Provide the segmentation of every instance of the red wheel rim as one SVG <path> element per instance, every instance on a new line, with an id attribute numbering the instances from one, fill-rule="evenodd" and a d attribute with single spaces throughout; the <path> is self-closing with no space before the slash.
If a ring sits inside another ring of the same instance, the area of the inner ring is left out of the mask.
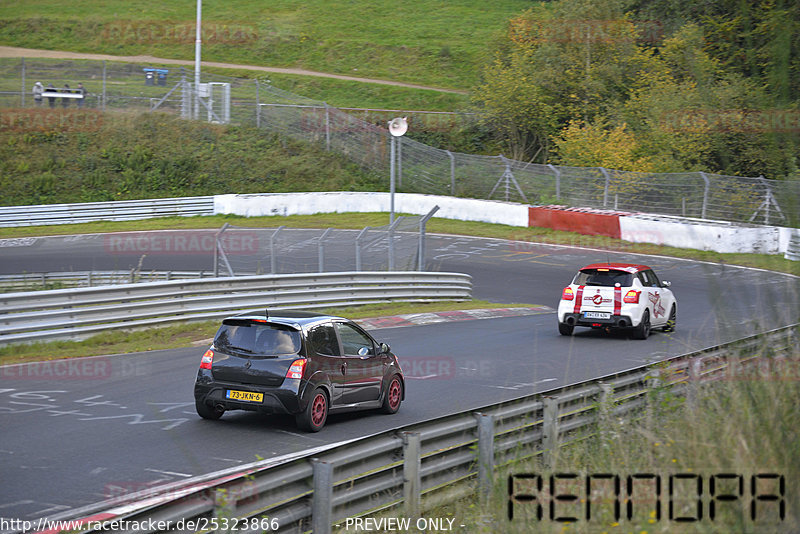
<path id="1" fill-rule="evenodd" d="M 401 397 L 401 388 L 399 380 L 396 378 L 391 381 L 388 393 L 389 397 L 389 404 L 392 409 L 395 409 L 399 406 Z"/>
<path id="2" fill-rule="evenodd" d="M 314 426 L 319 426 L 324 422 L 326 414 L 326 399 L 324 394 L 318 394 L 313 400 L 312 402 L 311 419 Z"/>

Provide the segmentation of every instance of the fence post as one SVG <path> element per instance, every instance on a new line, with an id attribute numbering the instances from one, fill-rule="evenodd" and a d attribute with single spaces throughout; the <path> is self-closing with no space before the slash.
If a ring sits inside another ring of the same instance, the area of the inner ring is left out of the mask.
<path id="1" fill-rule="evenodd" d="M 402 215 L 396 219 L 389 225 L 388 232 L 388 258 L 389 260 L 388 271 L 394 271 L 395 267 L 394 233 L 395 229 L 403 218 Z"/>
<path id="2" fill-rule="evenodd" d="M 361 271 L 362 269 L 361 244 L 361 241 L 371 227 L 365 226 L 361 231 L 356 238 L 355 242 L 356 248 L 356 253 L 355 257 L 356 261 L 356 271 Z"/>
<path id="3" fill-rule="evenodd" d="M 21 78 L 22 82 L 21 101 L 21 107 L 25 107 L 26 83 L 26 67 L 25 58 L 21 58 Z"/>
<path id="4" fill-rule="evenodd" d="M 489 501 L 493 484 L 494 454 L 494 417 L 490 414 L 486 414 L 478 412 L 473 414 L 477 420 L 478 426 L 478 440 L 477 445 L 478 451 L 478 489 L 480 498 L 484 503 Z"/>
<path id="5" fill-rule="evenodd" d="M 600 167 L 599 169 L 605 178 L 604 190 L 603 199 L 603 207 L 607 207 L 609 188 L 610 180 L 610 176 L 608 172 L 605 168 Z"/>
<path id="6" fill-rule="evenodd" d="M 330 115 L 328 103 L 324 103 L 325 117 L 325 125 L 326 147 L 326 151 L 330 151 Z"/>
<path id="7" fill-rule="evenodd" d="M 102 111 L 106 111 L 106 100 L 107 96 L 106 93 L 106 60 L 103 60 L 102 64 L 103 68 L 102 69 L 102 103 L 101 107 Z"/>
<path id="8" fill-rule="evenodd" d="M 700 172 L 700 174 L 703 179 L 705 183 L 703 197 L 703 201 L 701 211 L 701 218 L 705 220 L 707 212 L 708 197 L 710 186 L 710 182 L 705 172 Z"/>
<path id="9" fill-rule="evenodd" d="M 314 534 L 330 534 L 331 530 L 332 520 L 333 482 L 333 464 L 315 458 L 311 460 L 313 471 L 312 517 L 312 530 Z"/>
<path id="10" fill-rule="evenodd" d="M 450 187 L 451 191 L 450 192 L 451 196 L 455 196 L 455 156 L 448 150 L 444 151 L 447 153 L 450 159 Z"/>
<path id="11" fill-rule="evenodd" d="M 560 183 L 561 171 L 551 164 L 546 165 L 554 172 L 555 178 L 555 195 L 557 200 L 560 200 Z"/>
<path id="12" fill-rule="evenodd" d="M 255 80 L 256 90 L 256 128 L 260 128 L 260 83 L 258 79 Z"/>
<path id="13" fill-rule="evenodd" d="M 276 230 L 270 237 L 269 243 L 270 249 L 270 260 L 271 274 L 277 274 L 277 258 L 275 252 L 275 239 L 279 232 L 285 228 L 285 226 L 281 224 Z"/>
<path id="14" fill-rule="evenodd" d="M 549 470 L 553 468 L 555 463 L 555 456 L 558 446 L 558 436 L 559 402 L 557 397 L 547 396 L 543 398 L 544 409 L 543 407 L 542 435 L 543 461 L 545 469 Z"/>
<path id="15" fill-rule="evenodd" d="M 427 221 L 440 209 L 437 204 L 431 211 L 420 219 L 419 228 L 419 236 L 418 259 L 418 271 L 424 271 L 425 267 L 425 234 Z"/>
<path id="16" fill-rule="evenodd" d="M 323 233 L 318 239 L 318 272 L 324 272 L 324 241 L 332 230 L 332 228 L 327 228 Z"/>
<path id="17" fill-rule="evenodd" d="M 415 518 L 419 517 L 421 509 L 421 437 L 419 432 L 401 432 L 401 436 L 403 441 L 403 448 L 404 462 L 403 466 L 404 488 L 404 503 L 406 515 L 411 518 Z"/>

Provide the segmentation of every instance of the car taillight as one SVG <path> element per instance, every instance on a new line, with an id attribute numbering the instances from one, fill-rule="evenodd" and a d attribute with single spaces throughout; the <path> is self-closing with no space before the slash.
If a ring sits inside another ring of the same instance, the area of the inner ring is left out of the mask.
<path id="1" fill-rule="evenodd" d="M 624 303 L 638 303 L 639 301 L 639 296 L 641 292 L 633 290 L 629 290 L 625 295 L 623 299 Z"/>
<path id="2" fill-rule="evenodd" d="M 305 366 L 306 366 L 307 360 L 303 359 L 299 359 L 294 361 L 289 368 L 286 375 L 286 378 L 293 379 L 298 379 L 302 378 Z"/>
<path id="3" fill-rule="evenodd" d="M 569 287 L 565 287 L 562 293 L 562 300 L 566 300 L 570 301 L 574 299 L 574 295 L 573 290 Z"/>
<path id="4" fill-rule="evenodd" d="M 202 357 L 200 367 L 202 369 L 210 369 L 212 368 L 214 352 L 210 349 L 204 353 Z"/>

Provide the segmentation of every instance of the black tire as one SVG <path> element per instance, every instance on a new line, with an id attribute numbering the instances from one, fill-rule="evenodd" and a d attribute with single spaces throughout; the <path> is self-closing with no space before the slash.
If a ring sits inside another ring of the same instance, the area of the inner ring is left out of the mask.
<path id="1" fill-rule="evenodd" d="M 558 325 L 558 329 L 560 334 L 566 336 L 571 336 L 573 333 L 574 329 L 574 325 L 570 325 L 565 323 L 560 323 L 559 321 Z"/>
<path id="2" fill-rule="evenodd" d="M 674 303 L 671 308 L 670 314 L 666 324 L 663 328 L 663 332 L 674 332 L 676 328 L 676 321 L 677 317 L 676 310 L 676 306 Z"/>
<path id="3" fill-rule="evenodd" d="M 641 321 L 638 326 L 633 329 L 632 338 L 642 340 L 647 339 L 650 333 L 651 326 L 649 314 L 649 310 L 645 310 Z"/>
<path id="4" fill-rule="evenodd" d="M 398 376 L 394 375 L 390 381 L 386 391 L 381 409 L 382 412 L 388 414 L 394 414 L 399 410 L 403 395 L 403 387 L 402 382 Z"/>
<path id="5" fill-rule="evenodd" d="M 302 430 L 309 432 L 319 432 L 323 427 L 327 419 L 328 411 L 328 397 L 323 389 L 317 388 L 313 393 L 309 402 L 305 410 L 296 416 L 296 424 Z"/>
<path id="6" fill-rule="evenodd" d="M 201 401 L 196 400 L 196 410 L 199 416 L 205 419 L 212 420 L 218 420 L 223 414 L 225 410 L 210 406 Z"/>

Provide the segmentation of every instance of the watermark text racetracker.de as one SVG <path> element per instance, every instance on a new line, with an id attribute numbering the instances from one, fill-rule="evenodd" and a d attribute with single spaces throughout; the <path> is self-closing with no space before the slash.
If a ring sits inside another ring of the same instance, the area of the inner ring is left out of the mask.
<path id="1" fill-rule="evenodd" d="M 103 380 L 115 377 L 128 377 L 143 376 L 148 373 L 143 363 L 122 359 L 118 359 L 102 357 L 78 358 L 68 358 L 45 361 L 8 365 L 0 367 L 0 379 L 13 380 L 36 380 L 40 381 L 53 380 L 60 381 Z"/>
<path id="2" fill-rule="evenodd" d="M 118 44 L 126 44 L 145 43 L 149 45 L 156 44 L 193 44 L 196 39 L 196 21 L 174 22 L 159 20 L 137 20 L 135 21 L 115 21 L 104 25 L 100 32 L 101 39 Z M 220 44 L 239 45 L 256 42 L 260 36 L 255 27 L 238 23 L 216 22 L 204 21 L 201 27 L 201 38 L 204 45 Z"/>
<path id="3" fill-rule="evenodd" d="M 139 232 L 106 234 L 104 238 L 104 249 L 111 255 L 135 255 L 146 254 L 155 255 L 164 254 L 168 255 L 185 254 L 212 254 L 219 243 L 227 255 L 248 255 L 257 253 L 259 249 L 259 234 L 255 232 L 227 232 L 217 239 L 215 232 L 201 231 L 180 231 L 176 232 Z"/>
<path id="4" fill-rule="evenodd" d="M 280 525 L 277 519 L 265 517 L 243 518 L 211 517 L 203 517 L 192 519 L 168 520 L 158 520 L 150 518 L 140 520 L 118 519 L 95 520 L 91 519 L 61 520 L 50 520 L 42 518 L 37 520 L 9 519 L 0 517 L 0 531 L 45 532 L 67 532 L 83 530 L 96 531 L 125 531 L 138 532 L 185 531 L 192 532 L 213 530 L 217 532 L 254 531 L 269 532 L 278 530 Z"/>
<path id="5" fill-rule="evenodd" d="M 9 131 L 23 133 L 50 133 L 95 132 L 103 126 L 103 116 L 102 112 L 95 110 L 46 109 L 0 109 L 0 131 Z"/>

